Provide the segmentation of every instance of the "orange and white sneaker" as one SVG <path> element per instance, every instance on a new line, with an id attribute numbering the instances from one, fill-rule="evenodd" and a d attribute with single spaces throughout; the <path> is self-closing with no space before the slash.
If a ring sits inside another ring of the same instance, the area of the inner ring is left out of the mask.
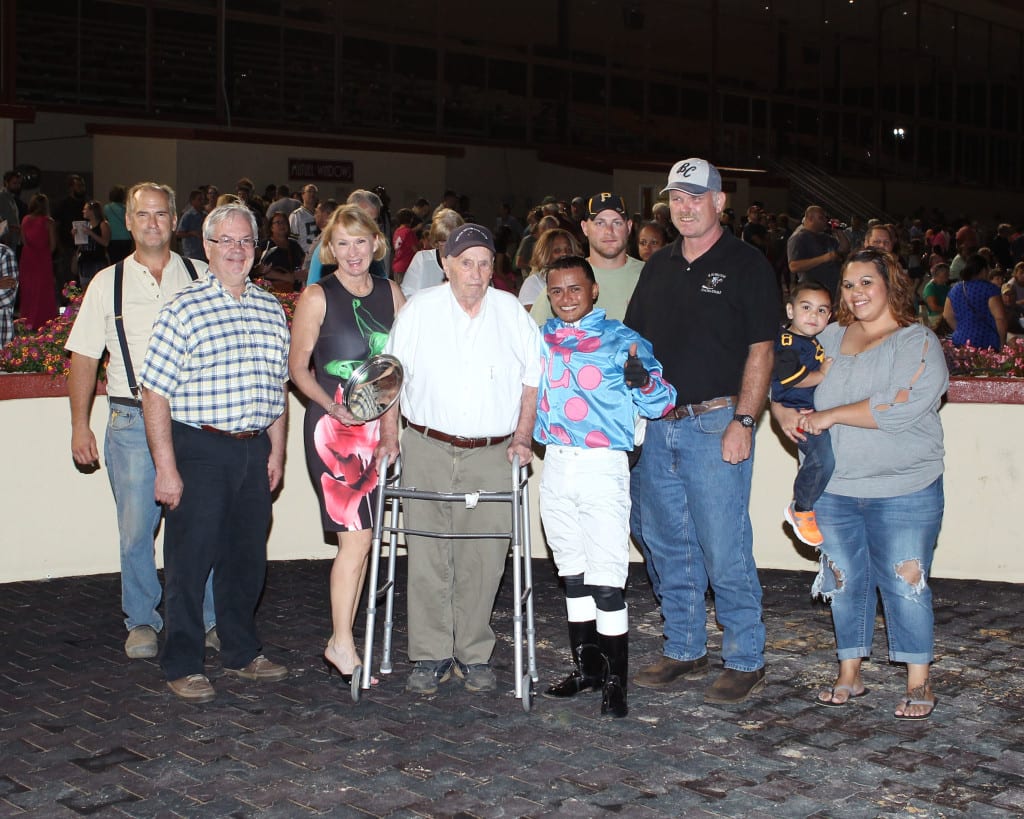
<path id="1" fill-rule="evenodd" d="M 784 509 L 784 517 L 791 525 L 796 535 L 803 543 L 818 548 L 823 542 L 823 537 L 818 527 L 814 511 L 799 512 L 795 510 L 795 506 L 793 502 Z"/>

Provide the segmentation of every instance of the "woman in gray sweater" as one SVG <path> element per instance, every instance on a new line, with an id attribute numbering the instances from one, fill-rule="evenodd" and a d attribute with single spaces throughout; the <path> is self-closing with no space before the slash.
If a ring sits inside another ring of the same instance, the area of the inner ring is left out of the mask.
<path id="1" fill-rule="evenodd" d="M 851 256 L 842 270 L 837 320 L 817 337 L 834 363 L 815 393 L 815 411 L 805 415 L 773 403 L 772 412 L 792 441 L 829 429 L 837 468 L 815 510 L 823 537 L 821 567 L 812 592 L 830 601 L 840 666 L 836 683 L 817 694 L 817 704 L 837 708 L 867 693 L 860 671 L 863 658 L 870 655 L 878 591 L 882 597 L 891 662 L 907 664 L 907 690 L 893 711 L 897 719 L 928 719 L 937 702 L 928 680 L 933 655 L 933 613 L 928 577 L 943 512 L 943 436 L 937 409 L 948 384 L 948 373 L 939 341 L 931 331 L 915 322 L 913 285 L 892 255 L 868 248 Z"/>

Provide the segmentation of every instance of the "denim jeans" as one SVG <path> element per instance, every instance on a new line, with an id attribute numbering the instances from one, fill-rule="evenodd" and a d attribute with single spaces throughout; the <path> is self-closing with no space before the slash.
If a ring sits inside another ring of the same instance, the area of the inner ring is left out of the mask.
<path id="1" fill-rule="evenodd" d="M 835 463 L 829 432 L 827 430 L 817 435 L 806 434 L 806 441 L 798 442 L 798 449 L 803 456 L 794 484 L 793 491 L 795 506 L 798 511 L 811 511 L 824 491 L 833 474 Z"/>
<path id="2" fill-rule="evenodd" d="M 933 624 L 932 595 L 928 583 L 934 547 L 942 521 L 944 502 L 942 477 L 924 489 L 902 496 L 883 498 L 860 498 L 824 493 L 816 506 L 816 517 L 825 542 L 821 548 L 821 566 L 811 592 L 830 601 L 839 660 L 854 659 L 870 656 L 878 593 L 883 601 L 890 661 L 921 664 L 933 661 Z M 912 585 L 898 573 L 907 567 L 920 568 L 920 581 Z"/>
<path id="3" fill-rule="evenodd" d="M 692 418 L 648 423 L 642 457 L 631 475 L 631 531 L 644 552 L 653 587 L 661 603 L 666 639 L 663 651 L 667 658 L 691 661 L 707 653 L 705 594 L 709 584 L 714 591 L 717 620 L 724 628 L 722 651 L 725 667 L 748 672 L 762 668 L 765 637 L 761 605 L 762 592 L 752 553 L 752 533 L 748 510 L 753 456 L 735 466 L 722 460 L 721 435 L 732 420 L 735 409 L 727 407 Z"/>
<path id="4" fill-rule="evenodd" d="M 154 537 L 160 523 L 162 508 L 154 500 L 155 469 L 146 439 L 142 411 L 133 407 L 111 404 L 105 440 L 105 459 L 108 475 L 115 501 L 120 543 L 122 607 L 126 616 L 125 625 L 128 630 L 140 626 L 149 626 L 159 633 L 164 622 L 157 610 L 161 597 L 161 589 L 155 562 Z M 211 576 L 207 582 L 203 607 L 203 617 L 207 630 L 215 624 Z"/>

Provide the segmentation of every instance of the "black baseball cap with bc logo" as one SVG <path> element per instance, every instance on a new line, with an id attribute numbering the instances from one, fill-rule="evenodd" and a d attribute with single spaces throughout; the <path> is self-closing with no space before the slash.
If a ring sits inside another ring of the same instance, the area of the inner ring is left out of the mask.
<path id="1" fill-rule="evenodd" d="M 628 218 L 628 212 L 623 198 L 616 194 L 608 192 L 596 193 L 587 200 L 587 219 L 595 219 L 600 212 L 607 210 L 613 210 Z"/>

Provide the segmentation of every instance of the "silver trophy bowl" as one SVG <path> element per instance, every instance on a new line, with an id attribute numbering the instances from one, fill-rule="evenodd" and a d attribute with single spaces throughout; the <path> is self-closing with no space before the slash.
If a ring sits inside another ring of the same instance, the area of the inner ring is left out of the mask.
<path id="1" fill-rule="evenodd" d="M 346 383 L 343 392 L 343 406 L 356 418 L 364 422 L 372 421 L 387 412 L 399 398 L 404 376 L 404 371 L 401 363 L 396 357 L 381 353 L 368 359 L 357 367 Z"/>

